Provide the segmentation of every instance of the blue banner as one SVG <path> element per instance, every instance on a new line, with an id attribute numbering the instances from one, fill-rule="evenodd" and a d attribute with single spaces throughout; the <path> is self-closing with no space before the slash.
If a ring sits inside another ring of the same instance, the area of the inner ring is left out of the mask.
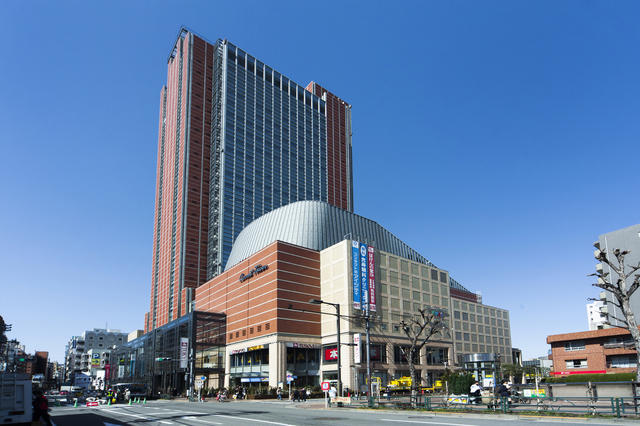
<path id="1" fill-rule="evenodd" d="M 362 310 L 368 310 L 369 306 L 368 305 L 369 294 L 368 283 L 368 253 L 366 244 L 360 244 L 360 274 L 361 292 Z"/>
<path id="2" fill-rule="evenodd" d="M 354 309 L 361 309 L 360 275 L 360 264 L 359 243 L 356 241 L 352 241 L 352 276 L 353 298 L 353 303 Z"/>

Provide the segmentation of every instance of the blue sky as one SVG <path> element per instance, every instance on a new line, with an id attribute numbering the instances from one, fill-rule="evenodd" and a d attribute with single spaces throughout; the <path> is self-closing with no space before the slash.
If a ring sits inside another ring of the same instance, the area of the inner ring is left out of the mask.
<path id="1" fill-rule="evenodd" d="M 142 327 L 149 302 L 159 100 L 159 91 L 166 78 L 166 59 L 181 24 L 209 39 L 226 38 L 303 85 L 314 79 L 353 105 L 353 150 L 356 212 L 378 221 L 469 288 L 481 292 L 485 303 L 511 310 L 512 341 L 527 357 L 547 354 L 546 335 L 587 329 L 586 298 L 597 294 L 586 275 L 594 269 L 591 244 L 600 234 L 640 222 L 638 197 L 640 28 L 637 24 L 640 4 L 622 1 L 264 2 L 24 2 L 3 2 L 0 24 L 5 34 L 0 80 L 0 192 L 3 202 L 0 211 L 0 314 L 15 327 L 9 336 L 25 342 L 28 350 L 47 350 L 60 361 L 68 338 L 86 329 L 106 326 L 127 331 Z"/>

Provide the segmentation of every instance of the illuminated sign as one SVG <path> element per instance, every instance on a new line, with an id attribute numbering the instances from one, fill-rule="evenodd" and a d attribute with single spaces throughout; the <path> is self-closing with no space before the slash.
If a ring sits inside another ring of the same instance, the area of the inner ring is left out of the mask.
<path id="1" fill-rule="evenodd" d="M 252 277 L 268 269 L 268 265 L 264 265 L 258 264 L 251 270 L 246 274 L 241 274 L 239 278 L 239 282 L 243 282 Z"/>

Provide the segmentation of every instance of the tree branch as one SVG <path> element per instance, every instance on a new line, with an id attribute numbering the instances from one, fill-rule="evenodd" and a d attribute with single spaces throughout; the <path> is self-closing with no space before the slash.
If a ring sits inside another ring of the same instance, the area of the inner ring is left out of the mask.
<path id="1" fill-rule="evenodd" d="M 640 274 L 636 274 L 631 286 L 628 291 L 628 295 L 630 298 L 640 286 Z"/>

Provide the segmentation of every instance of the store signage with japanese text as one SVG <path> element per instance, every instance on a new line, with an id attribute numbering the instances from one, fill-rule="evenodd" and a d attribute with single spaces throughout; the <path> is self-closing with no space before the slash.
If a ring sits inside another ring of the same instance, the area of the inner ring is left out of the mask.
<path id="1" fill-rule="evenodd" d="M 181 339 L 180 337 L 180 368 L 182 369 L 187 368 L 189 339 L 187 338 L 182 337 Z"/>
<path id="2" fill-rule="evenodd" d="M 375 266 L 375 251 L 374 247 L 356 241 L 352 241 L 352 285 L 353 305 L 354 309 L 370 310 L 375 312 L 377 308 L 376 299 Z"/>
<path id="3" fill-rule="evenodd" d="M 361 305 L 363 310 L 367 310 L 368 305 L 369 291 L 368 273 L 367 250 L 367 244 L 360 244 L 360 266 L 361 298 Z"/>
<path id="4" fill-rule="evenodd" d="M 338 357 L 338 351 L 336 346 L 332 347 L 325 348 L 324 353 L 324 360 L 327 361 L 337 361 Z"/>
<path id="5" fill-rule="evenodd" d="M 360 274 L 359 270 L 360 268 L 359 243 L 356 241 L 352 241 L 352 277 L 353 299 L 353 303 L 354 309 L 361 309 L 360 282 Z"/>
<path id="6" fill-rule="evenodd" d="M 357 364 L 361 362 L 361 337 L 360 333 L 356 333 L 353 335 L 354 351 L 354 363 Z"/>
<path id="7" fill-rule="evenodd" d="M 375 276 L 375 252 L 373 247 L 369 245 L 368 250 L 368 267 L 369 297 L 369 310 L 376 312 L 376 299 Z"/>

